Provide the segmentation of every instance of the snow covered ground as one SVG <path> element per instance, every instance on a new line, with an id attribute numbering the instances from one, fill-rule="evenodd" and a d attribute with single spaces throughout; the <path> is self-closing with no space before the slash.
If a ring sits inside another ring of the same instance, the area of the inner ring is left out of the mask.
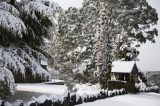
<path id="1" fill-rule="evenodd" d="M 34 101 L 40 101 L 37 103 L 41 103 L 43 102 L 48 98 L 52 100 L 54 100 L 51 98 L 63 99 L 63 98 L 67 91 L 67 87 L 64 85 L 55 85 L 42 83 L 36 84 L 26 84 L 22 83 L 24 84 L 17 84 L 17 90 L 14 96 L 11 97 L 6 100 L 10 103 L 13 103 L 18 99 L 22 100 L 26 103 L 33 100 Z M 96 102 L 85 103 L 76 106 L 160 106 L 160 94 L 152 93 L 140 93 L 138 94 L 129 94 L 118 96 L 113 97 L 95 101 Z M 76 90 L 78 95 L 83 97 L 84 96 L 87 94 L 91 95 L 95 95 L 99 93 L 100 89 L 100 87 L 98 84 L 94 85 L 86 84 L 77 84 L 75 87 Z"/>
<path id="2" fill-rule="evenodd" d="M 17 84 L 17 91 L 21 91 L 34 92 L 42 93 L 51 94 L 62 95 L 67 89 L 68 88 L 64 85 L 57 85 L 45 84 L 41 83 L 37 84 L 28 84 L 22 83 L 24 84 Z"/>
<path id="3" fill-rule="evenodd" d="M 64 85 L 54 85 L 50 84 L 38 83 L 19 83 L 21 84 L 16 84 L 16 91 L 14 95 L 9 97 L 8 99 L 7 97 L 7 101 L 11 103 L 17 100 L 17 99 L 22 100 L 25 102 L 27 102 L 31 100 L 31 99 L 35 97 L 36 98 L 37 98 L 43 95 L 44 96 L 50 97 L 51 96 L 61 96 L 67 91 L 67 87 Z"/>
<path id="4" fill-rule="evenodd" d="M 95 102 L 80 104 L 82 105 L 76 105 L 79 106 L 160 106 L 160 94 L 152 93 L 141 93 L 139 94 L 130 94 L 119 96 L 109 98 L 95 101 Z"/>

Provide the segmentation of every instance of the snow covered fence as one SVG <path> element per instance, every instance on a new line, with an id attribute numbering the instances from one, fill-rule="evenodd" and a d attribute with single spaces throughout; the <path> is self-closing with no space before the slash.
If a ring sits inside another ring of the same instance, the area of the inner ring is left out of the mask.
<path id="1" fill-rule="evenodd" d="M 20 100 L 18 100 L 13 104 L 5 103 L 2 101 L 0 101 L 0 106 L 73 106 L 79 104 L 81 104 L 85 102 L 92 102 L 100 99 L 104 99 L 110 97 L 116 96 L 118 95 L 122 95 L 128 93 L 124 90 L 126 89 L 122 89 L 118 90 L 112 90 L 114 91 L 103 90 L 99 91 L 99 93 L 96 92 L 95 94 L 88 94 L 80 95 L 76 93 L 70 93 L 66 94 L 62 97 L 63 96 L 59 97 L 48 97 L 42 96 L 26 103 L 22 103 L 24 102 Z"/>

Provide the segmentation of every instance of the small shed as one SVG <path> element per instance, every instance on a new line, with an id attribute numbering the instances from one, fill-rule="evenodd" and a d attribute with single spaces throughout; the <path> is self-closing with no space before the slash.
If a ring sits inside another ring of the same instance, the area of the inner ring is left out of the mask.
<path id="1" fill-rule="evenodd" d="M 113 64 L 111 74 L 111 80 L 114 81 L 127 81 L 125 82 L 130 81 L 134 81 L 136 84 L 139 80 L 138 79 L 139 73 L 140 75 L 139 70 L 135 61 L 115 61 L 111 64 Z"/>

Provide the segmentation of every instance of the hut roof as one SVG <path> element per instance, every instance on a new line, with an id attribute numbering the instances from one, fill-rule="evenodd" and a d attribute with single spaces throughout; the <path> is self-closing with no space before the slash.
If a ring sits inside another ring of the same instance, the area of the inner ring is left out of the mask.
<path id="1" fill-rule="evenodd" d="M 110 72 L 117 73 L 131 73 L 133 69 L 136 64 L 136 62 L 134 61 L 115 61 L 111 64 L 113 64 L 112 67 L 112 71 Z"/>

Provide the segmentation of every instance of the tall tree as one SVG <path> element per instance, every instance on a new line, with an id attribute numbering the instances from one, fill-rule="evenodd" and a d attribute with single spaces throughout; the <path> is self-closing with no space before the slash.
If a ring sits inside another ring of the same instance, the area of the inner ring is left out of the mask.
<path id="1" fill-rule="evenodd" d="M 85 59 L 91 59 L 94 64 L 94 70 L 99 70 L 95 73 L 99 73 L 99 80 L 102 84 L 102 87 L 105 87 L 104 83 L 110 78 L 110 74 L 112 63 L 112 61 L 121 59 L 130 61 L 136 58 L 139 52 L 135 48 L 139 45 L 134 45 L 135 42 L 139 44 L 144 43 L 148 40 L 148 41 L 155 42 L 154 37 L 158 35 L 157 29 L 151 29 L 156 24 L 158 20 L 158 16 L 155 9 L 148 4 L 146 0 L 84 0 L 82 8 L 78 10 L 71 7 L 65 14 L 60 17 L 59 26 L 59 38 L 61 39 L 60 44 L 63 45 L 59 50 L 63 52 L 62 59 L 72 63 L 72 67 L 70 68 L 70 72 L 74 68 L 82 64 L 77 62 L 77 55 L 79 57 L 78 61 L 81 61 Z M 85 46 L 87 53 L 81 57 L 81 53 L 76 51 L 77 49 L 81 50 Z M 74 66 L 73 66 L 73 63 L 78 63 Z M 82 21 L 76 21 L 80 19 Z M 94 74 L 94 72 L 91 73 Z M 61 62 L 63 61 L 58 61 Z"/>
<path id="2" fill-rule="evenodd" d="M 52 30 L 54 33 L 54 24 L 55 22 L 54 17 L 56 14 L 56 12 L 61 10 L 61 9 L 58 4 L 44 0 L 36 0 L 28 1 L 22 0 L 20 5 L 17 4 L 16 0 L 0 0 L 0 60 L 3 64 L 2 68 L 0 68 L 0 72 L 3 76 L 0 78 L 0 90 L 4 90 L 5 92 L 4 88 L 9 87 L 5 90 L 10 90 L 10 92 L 12 92 L 14 87 L 14 81 L 17 82 L 42 82 L 46 81 L 51 80 L 51 77 L 46 66 L 49 59 L 48 57 L 49 55 L 41 49 L 41 47 L 43 43 L 40 41 L 44 41 L 44 38 L 49 38 L 52 34 Z M 26 15 L 24 18 L 24 14 Z"/>
<path id="3" fill-rule="evenodd" d="M 99 43 L 97 52 L 97 56 L 98 60 L 97 62 L 98 66 L 100 63 L 101 67 L 100 70 L 100 74 L 104 76 L 100 76 L 100 80 L 104 77 L 107 80 L 99 82 L 103 83 L 107 83 L 106 82 L 109 78 L 111 69 L 111 65 L 112 61 L 118 58 L 128 58 L 130 57 L 126 55 L 132 55 L 129 60 L 130 60 L 136 56 L 132 56 L 138 53 L 137 52 L 137 51 L 133 52 L 132 49 L 134 50 L 132 45 L 135 41 L 140 43 L 144 43 L 148 40 L 154 42 L 154 36 L 157 36 L 158 34 L 156 29 L 150 29 L 151 26 L 157 23 L 158 18 L 157 15 L 156 10 L 151 7 L 145 0 L 110 0 L 104 1 L 106 0 L 100 0 L 101 8 L 99 12 L 99 28 L 98 28 L 100 32 L 99 35 L 99 40 L 96 42 Z M 129 53 L 125 53 L 124 57 L 119 53 L 124 53 L 128 48 Z M 106 74 L 101 74 L 102 73 L 108 73 Z M 104 87 L 104 85 L 101 86 Z"/>

